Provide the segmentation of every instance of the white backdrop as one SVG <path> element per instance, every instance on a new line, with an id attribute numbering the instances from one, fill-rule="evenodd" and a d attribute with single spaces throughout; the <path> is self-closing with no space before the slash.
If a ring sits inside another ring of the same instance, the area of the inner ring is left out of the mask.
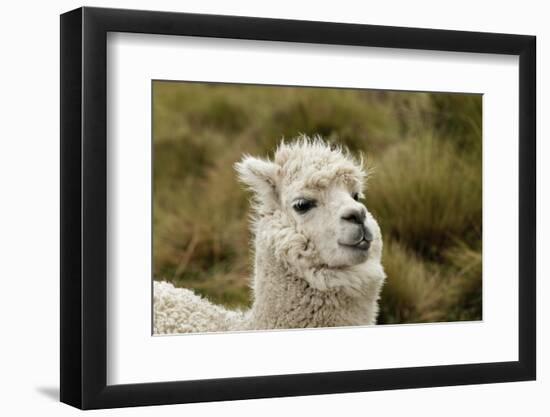
<path id="1" fill-rule="evenodd" d="M 4 283 L 0 304 L 3 337 L 0 346 L 1 391 L 0 412 L 6 415 L 34 414 L 77 415 L 74 409 L 57 403 L 58 388 L 59 232 L 58 145 L 59 123 L 59 36 L 58 13 L 81 6 L 78 2 L 64 0 L 51 5 L 44 2 L 8 3 L 3 7 L 2 42 L 2 139 L 0 170 L 2 197 L 0 216 L 1 273 Z M 540 161 L 550 158 L 549 147 L 539 139 L 550 134 L 548 122 L 542 121 L 550 93 L 548 85 L 540 76 L 548 67 L 550 30 L 545 19 L 544 2 L 526 0 L 509 6 L 500 1 L 481 2 L 468 0 L 451 4 L 434 1 L 365 2 L 341 1 L 328 4 L 289 1 L 265 2 L 233 0 L 229 2 L 209 0 L 195 1 L 89 1 L 87 5 L 322 20 L 378 24 L 534 34 L 538 36 L 539 189 L 539 213 L 550 210 L 550 192 L 541 193 L 543 186 L 550 178 L 550 166 L 542 167 Z M 544 356 L 539 355 L 539 381 L 535 382 L 383 392 L 161 407 L 98 412 L 99 415 L 216 415 L 274 415 L 310 412 L 320 415 L 377 413 L 387 415 L 403 414 L 429 416 L 449 415 L 549 415 L 548 399 L 542 394 L 550 391 L 550 366 Z M 550 222 L 539 215 L 539 352 L 549 351 L 550 331 L 545 321 L 550 315 L 549 305 L 540 301 L 550 295 L 547 278 L 550 273 L 549 262 L 542 257 L 550 248 Z"/>
<path id="2" fill-rule="evenodd" d="M 115 384 L 282 374 L 508 361 L 517 360 L 518 226 L 518 58 L 511 56 L 314 45 L 236 40 L 204 39 L 115 33 L 107 38 L 108 174 L 108 293 L 107 384 Z M 483 93 L 483 322 L 426 324 L 413 326 L 381 326 L 323 330 L 224 333 L 173 337 L 151 337 L 151 174 L 151 79 L 240 82 L 279 85 L 301 85 Z M 184 353 L 189 358 L 208 358 L 206 367 L 204 360 L 172 362 Z M 509 242 L 500 238 L 503 225 L 507 226 Z M 296 354 L 297 346 L 308 355 Z"/>

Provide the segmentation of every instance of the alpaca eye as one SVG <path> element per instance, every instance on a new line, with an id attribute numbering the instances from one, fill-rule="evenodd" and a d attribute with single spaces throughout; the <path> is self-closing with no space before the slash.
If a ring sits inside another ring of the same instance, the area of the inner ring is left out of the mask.
<path id="1" fill-rule="evenodd" d="M 352 194 L 352 198 L 356 201 L 359 201 L 359 193 L 356 192 Z"/>
<path id="2" fill-rule="evenodd" d="M 295 202 L 294 201 L 293 207 L 296 212 L 300 214 L 303 214 L 310 210 L 316 206 L 316 202 L 312 200 L 302 199 L 300 199 Z"/>

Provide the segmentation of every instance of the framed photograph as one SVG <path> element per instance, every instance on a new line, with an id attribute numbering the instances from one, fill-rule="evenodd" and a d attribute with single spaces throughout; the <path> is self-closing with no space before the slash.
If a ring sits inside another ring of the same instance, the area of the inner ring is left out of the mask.
<path id="1" fill-rule="evenodd" d="M 61 402 L 86 409 L 534 380 L 536 376 L 535 258 L 536 254 L 535 36 L 84 7 L 61 15 Z"/>

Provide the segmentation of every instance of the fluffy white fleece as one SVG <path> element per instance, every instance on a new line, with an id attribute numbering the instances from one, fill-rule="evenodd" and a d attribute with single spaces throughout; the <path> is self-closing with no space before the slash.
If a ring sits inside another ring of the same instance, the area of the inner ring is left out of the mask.
<path id="1" fill-rule="evenodd" d="M 311 139 L 303 136 L 290 143 L 282 143 L 275 152 L 274 161 L 246 156 L 236 166 L 239 178 L 253 193 L 254 272 L 251 284 L 253 300 L 252 308 L 248 312 L 230 311 L 196 295 L 191 290 L 175 288 L 167 282 L 154 282 L 154 333 L 175 333 L 288 328 L 327 327 L 375 324 L 378 308 L 378 299 L 385 275 L 381 262 L 382 250 L 381 232 L 378 224 L 359 199 L 363 194 L 367 173 L 361 160 L 356 160 L 344 149 L 331 146 L 318 137 Z M 305 199 L 314 202 L 313 208 L 304 213 L 296 211 L 296 203 Z M 355 242 L 369 236 L 370 246 L 368 251 L 356 249 Z M 359 220 L 349 221 L 350 213 L 355 213 Z M 364 231 L 358 238 L 359 229 Z"/>
<path id="2" fill-rule="evenodd" d="M 153 330 L 155 334 L 223 331 L 240 330 L 244 323 L 244 313 L 237 311 L 229 311 L 220 306 L 213 304 L 189 290 L 184 288 L 176 288 L 171 283 L 154 281 L 154 319 Z"/>

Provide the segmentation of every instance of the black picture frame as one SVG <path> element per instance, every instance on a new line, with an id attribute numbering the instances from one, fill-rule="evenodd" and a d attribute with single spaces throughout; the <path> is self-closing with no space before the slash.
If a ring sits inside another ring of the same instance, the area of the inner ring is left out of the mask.
<path id="1" fill-rule="evenodd" d="M 303 21 L 243 17 L 95 8 L 83 7 L 61 15 L 61 304 L 60 312 L 61 326 L 61 401 L 82 409 L 88 409 L 304 395 L 533 380 L 536 376 L 536 132 L 536 40 L 533 36 Z M 328 44 L 516 55 L 519 59 L 519 304 L 519 361 L 506 362 L 264 376 L 107 386 L 107 311 L 107 179 L 106 42 L 108 32 L 120 32 Z"/>

